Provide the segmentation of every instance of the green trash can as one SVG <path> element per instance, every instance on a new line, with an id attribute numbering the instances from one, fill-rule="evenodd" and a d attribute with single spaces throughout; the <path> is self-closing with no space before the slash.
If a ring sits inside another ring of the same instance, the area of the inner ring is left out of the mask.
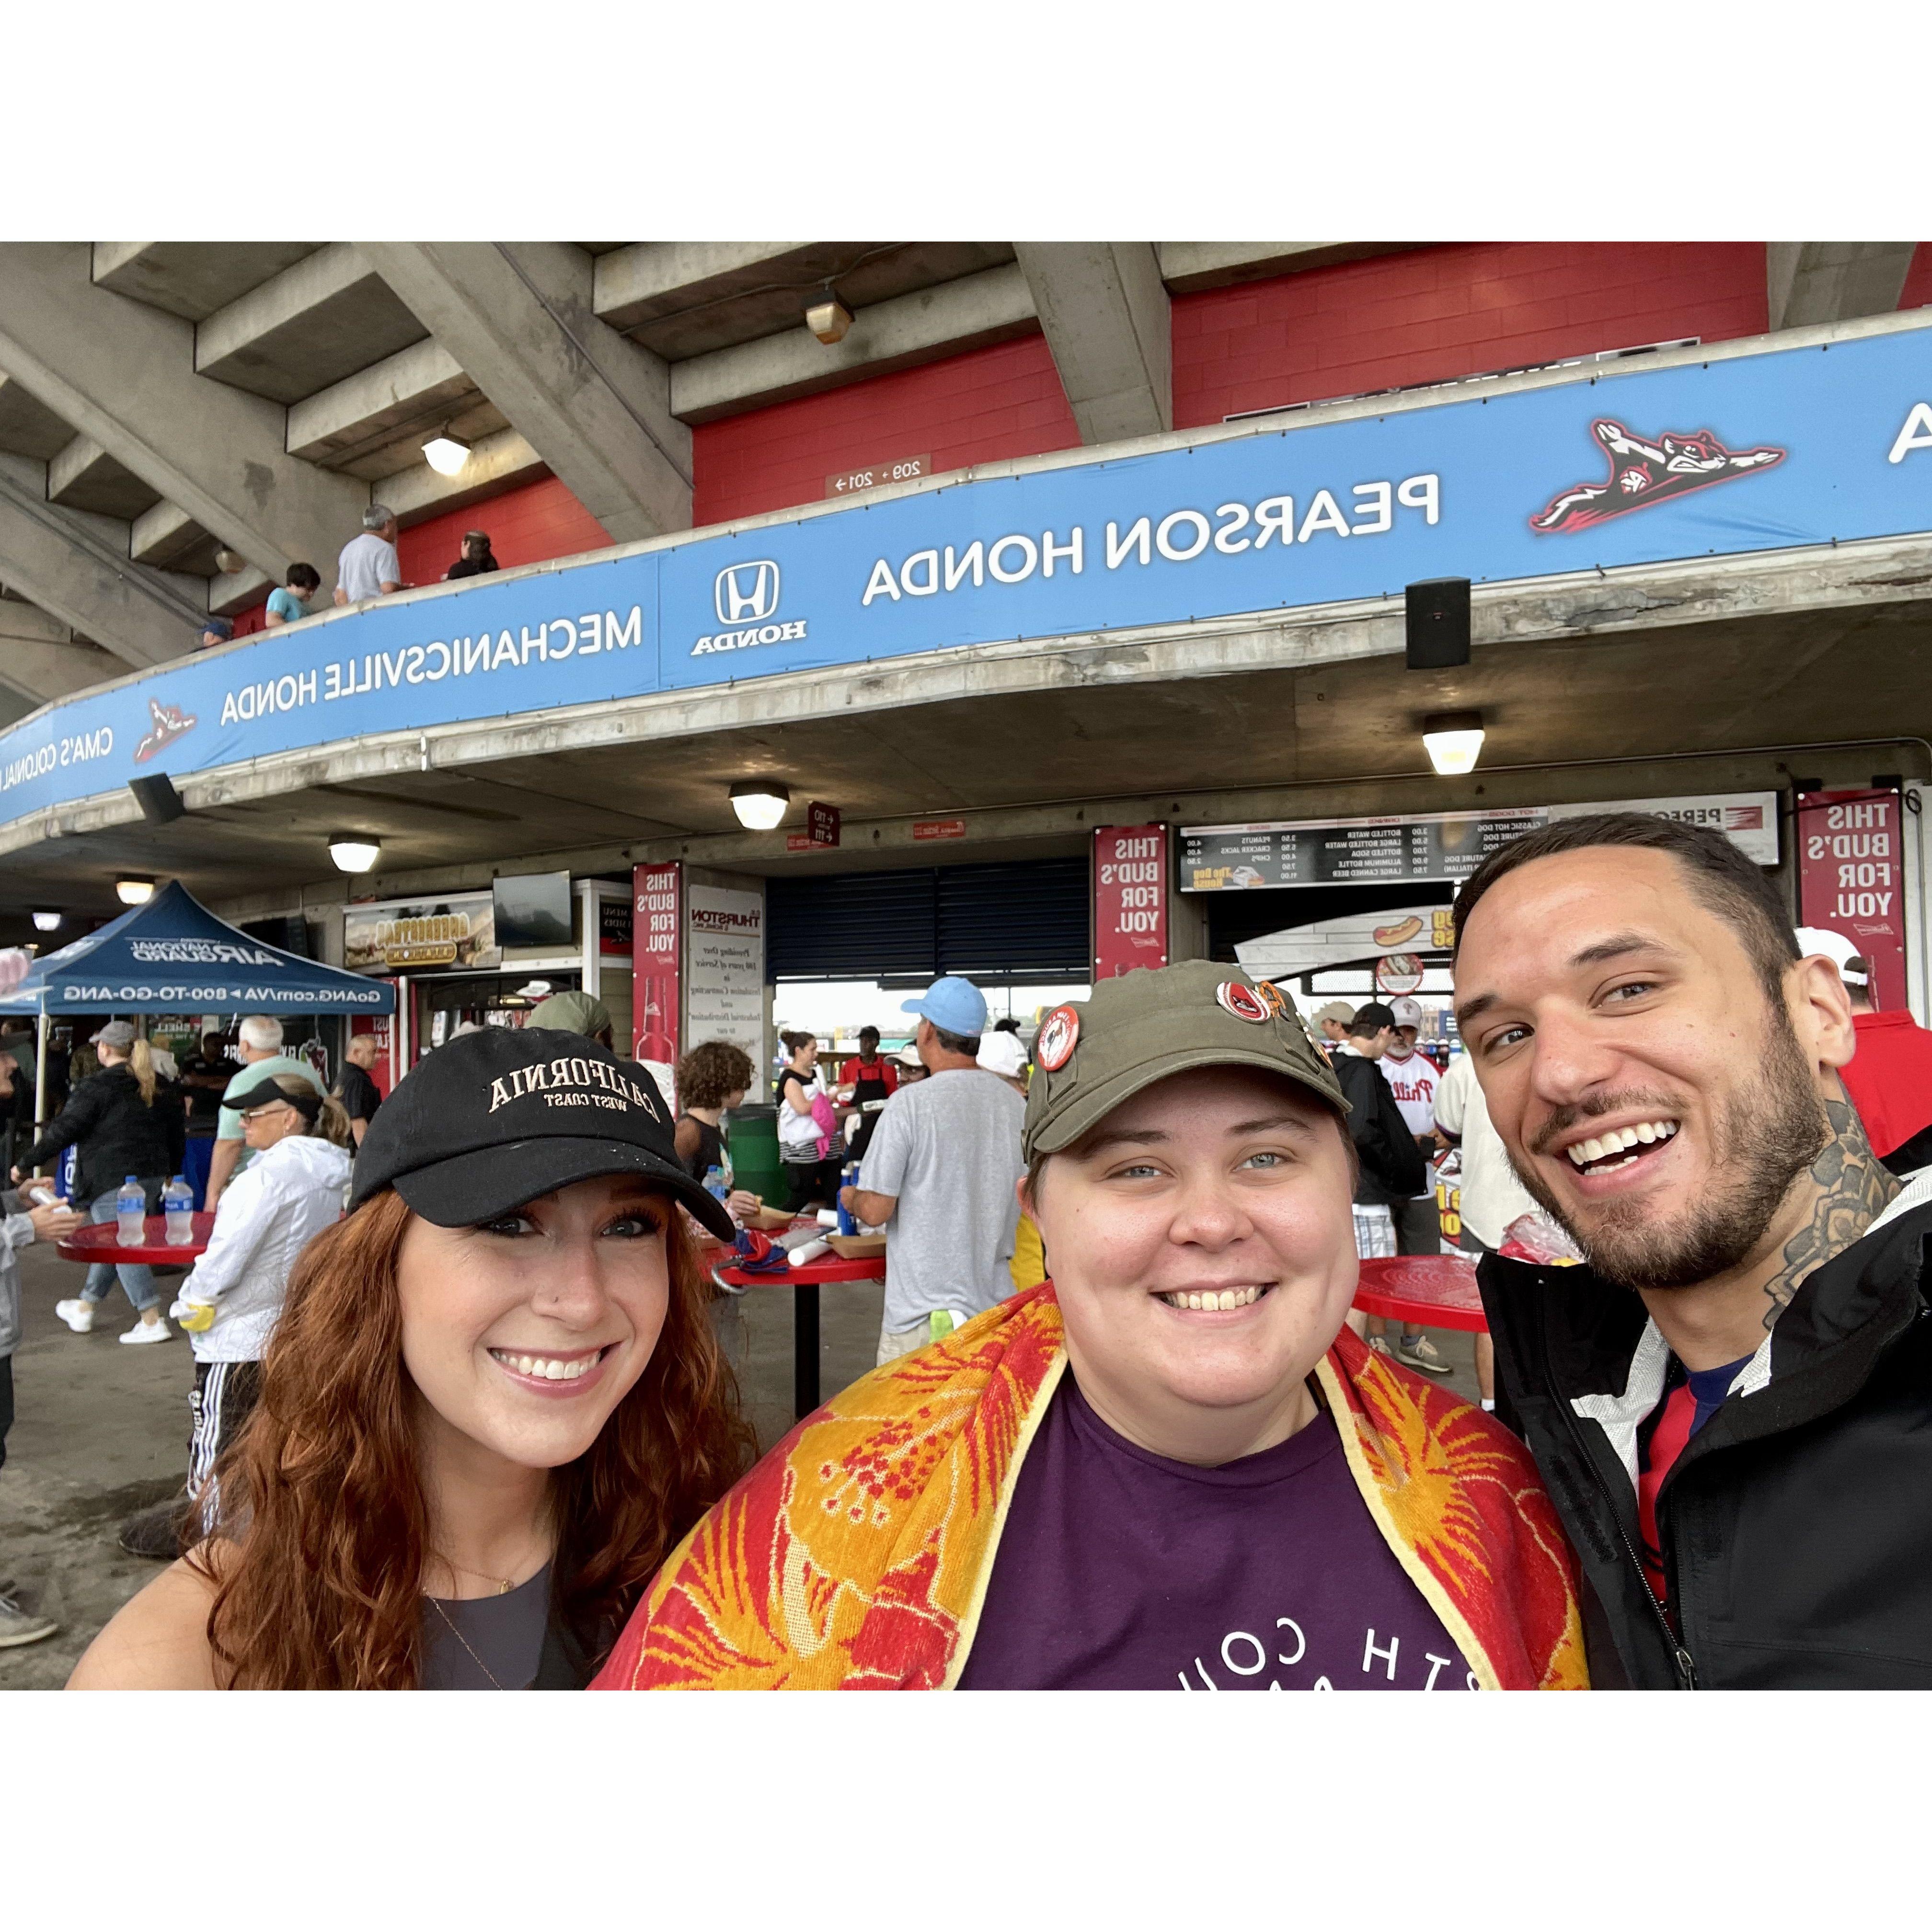
<path id="1" fill-rule="evenodd" d="M 736 1186 L 758 1194 L 769 1207 L 782 1210 L 790 1196 L 778 1146 L 776 1108 L 773 1105 L 753 1103 L 734 1110 L 730 1119 L 729 1141 Z"/>

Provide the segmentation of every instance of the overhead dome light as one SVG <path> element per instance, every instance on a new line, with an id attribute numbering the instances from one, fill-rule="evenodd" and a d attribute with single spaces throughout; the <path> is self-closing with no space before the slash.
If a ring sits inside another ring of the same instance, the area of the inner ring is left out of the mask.
<path id="1" fill-rule="evenodd" d="M 760 780 L 739 782 L 730 786 L 730 797 L 733 808 L 741 824 L 748 830 L 768 830 L 782 824 L 790 800 L 788 788 L 782 784 Z"/>
<path id="2" fill-rule="evenodd" d="M 1475 766 L 1485 736 L 1482 712 L 1472 710 L 1434 714 L 1423 720 L 1424 742 L 1434 771 L 1442 776 L 1459 776 L 1470 772 Z"/>
<path id="3" fill-rule="evenodd" d="M 36 929 L 43 932 L 50 932 L 58 930 L 62 923 L 63 915 L 58 910 L 37 908 L 32 913 L 32 922 Z"/>
<path id="4" fill-rule="evenodd" d="M 444 476 L 454 476 L 462 471 L 470 454 L 470 445 L 450 435 L 447 427 L 422 445 L 423 454 L 432 469 Z"/>
<path id="5" fill-rule="evenodd" d="M 340 834 L 330 839 L 328 850 L 332 860 L 339 871 L 350 874 L 365 874 L 373 869 L 380 858 L 382 848 L 377 840 L 358 835 Z"/>
<path id="6" fill-rule="evenodd" d="M 155 891 L 153 880 L 133 878 L 125 878 L 116 880 L 116 889 L 117 896 L 123 904 L 131 908 L 148 903 Z"/>

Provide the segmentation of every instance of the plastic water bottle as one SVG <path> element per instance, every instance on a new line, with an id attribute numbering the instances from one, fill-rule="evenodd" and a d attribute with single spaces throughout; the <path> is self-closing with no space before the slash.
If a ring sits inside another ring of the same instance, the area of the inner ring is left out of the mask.
<path id="1" fill-rule="evenodd" d="M 144 1190 L 136 1176 L 127 1176 L 117 1195 L 116 1203 L 118 1243 L 122 1245 L 140 1245 L 145 1237 L 146 1198 Z"/>
<path id="2" fill-rule="evenodd" d="M 858 1186 L 861 1163 L 853 1160 L 847 1163 L 842 1174 L 842 1188 L 838 1208 L 838 1232 L 842 1236 L 851 1236 L 858 1233 L 858 1223 L 844 1201 L 844 1188 Z"/>
<path id="3" fill-rule="evenodd" d="M 193 1241 L 193 1192 L 182 1175 L 176 1174 L 162 1190 L 162 1204 L 166 1221 L 166 1243 L 170 1245 L 188 1245 Z"/>

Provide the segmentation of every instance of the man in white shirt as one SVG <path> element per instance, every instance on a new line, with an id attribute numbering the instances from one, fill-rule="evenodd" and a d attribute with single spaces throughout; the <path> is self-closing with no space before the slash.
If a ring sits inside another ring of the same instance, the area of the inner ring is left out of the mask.
<path id="1" fill-rule="evenodd" d="M 1454 1060 L 1438 1085 L 1436 1098 L 1436 1121 L 1439 1136 L 1460 1151 L 1461 1175 L 1458 1187 L 1461 1234 L 1459 1246 L 1475 1256 L 1499 1249 L 1509 1226 L 1521 1216 L 1538 1212 L 1538 1205 L 1519 1180 L 1502 1142 L 1491 1122 L 1470 1056 L 1465 1052 Z M 1475 1336 L 1475 1368 L 1484 1408 L 1494 1407 L 1494 1349 L 1486 1331 Z"/>
<path id="2" fill-rule="evenodd" d="M 880 1112 L 856 1185 L 842 1190 L 841 1201 L 862 1223 L 886 1228 L 886 1292 L 878 1358 L 880 1365 L 925 1346 L 1012 1292 L 1007 1264 L 1013 1252 L 1018 1210 L 1015 1186 L 1025 1169 L 1020 1148 L 1026 1102 L 1006 1082 L 976 1064 L 988 1015 L 983 995 L 968 980 L 949 975 L 903 1008 L 920 1016 L 914 1045 L 930 1077 L 898 1087 Z"/>
<path id="3" fill-rule="evenodd" d="M 362 515 L 363 532 L 344 547 L 338 558 L 338 581 L 334 592 L 334 603 L 340 607 L 396 592 L 404 587 L 396 540 L 398 526 L 394 512 L 380 503 L 371 503 Z"/>
<path id="4" fill-rule="evenodd" d="M 1416 1047 L 1424 1013 L 1418 1000 L 1402 997 L 1391 1002 L 1394 1038 L 1376 1064 L 1389 1084 L 1406 1124 L 1426 1156 L 1436 1150 L 1436 1094 L 1439 1076 L 1432 1062 Z M 1420 1195 L 1392 1205 L 1399 1253 L 1436 1254 L 1442 1250 L 1440 1223 L 1432 1184 Z M 1429 1339 L 1418 1330 L 1405 1328 L 1399 1337 L 1395 1352 L 1398 1360 L 1435 1375 L 1448 1374 L 1448 1366 Z"/>
<path id="5" fill-rule="evenodd" d="M 240 1112 L 231 1104 L 231 1096 L 264 1079 L 286 1073 L 308 1082 L 320 1096 L 326 1091 L 322 1082 L 307 1061 L 281 1052 L 284 1031 L 280 1021 L 268 1015 L 245 1017 L 239 1026 L 237 1055 L 244 1066 L 229 1082 L 218 1118 L 216 1144 L 210 1162 L 206 1198 L 208 1212 L 216 1210 L 222 1195 L 246 1159 L 248 1152 Z"/>

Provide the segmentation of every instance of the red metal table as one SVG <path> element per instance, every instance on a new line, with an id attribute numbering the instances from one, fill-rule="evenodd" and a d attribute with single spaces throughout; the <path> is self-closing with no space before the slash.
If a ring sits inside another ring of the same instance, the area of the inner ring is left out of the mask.
<path id="1" fill-rule="evenodd" d="M 1486 1323 L 1477 1286 L 1475 1262 L 1453 1255 L 1372 1258 L 1362 1261 L 1354 1307 L 1365 1314 L 1400 1319 L 1406 1325 L 1486 1333 Z"/>
<path id="2" fill-rule="evenodd" d="M 734 1292 L 789 1286 L 793 1292 L 794 1328 L 794 1419 L 801 1420 L 820 1406 L 820 1285 L 883 1280 L 886 1265 L 884 1255 L 848 1260 L 830 1253 L 798 1268 L 750 1271 L 716 1264 L 716 1258 L 730 1251 L 720 1248 L 710 1250 L 714 1280 Z"/>
<path id="3" fill-rule="evenodd" d="M 143 1241 L 138 1245 L 125 1245 L 120 1242 L 116 1222 L 89 1224 L 58 1242 L 56 1251 L 65 1260 L 88 1263 L 99 1262 L 164 1264 L 191 1262 L 204 1252 L 212 1237 L 215 1217 L 212 1212 L 196 1212 L 192 1216 L 193 1239 L 186 1244 L 171 1244 L 165 1240 L 166 1217 L 151 1215 L 145 1220 Z"/>

